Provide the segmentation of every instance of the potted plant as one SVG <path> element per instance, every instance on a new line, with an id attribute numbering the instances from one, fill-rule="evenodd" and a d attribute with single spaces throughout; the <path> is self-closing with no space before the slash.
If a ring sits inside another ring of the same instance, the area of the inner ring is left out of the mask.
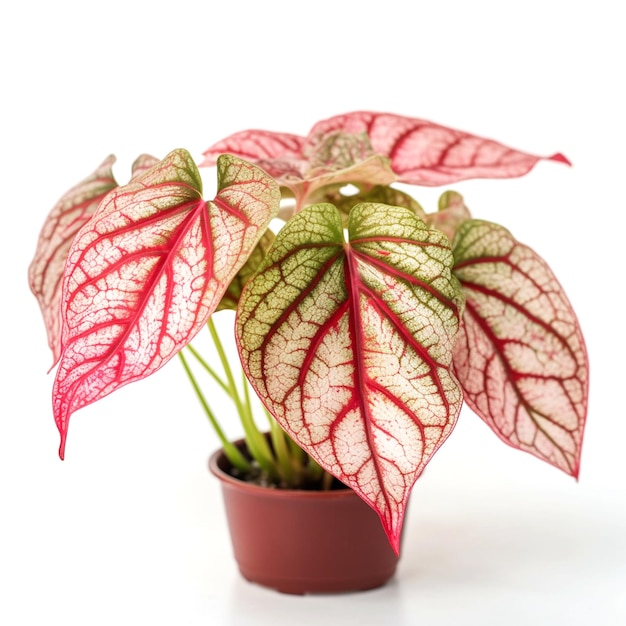
<path id="1" fill-rule="evenodd" d="M 211 469 L 223 478 L 225 495 L 252 481 L 253 500 L 265 491 L 275 499 L 260 515 L 247 513 L 257 528 L 290 490 L 315 500 L 323 491 L 338 502 L 346 493 L 374 524 L 379 539 L 364 539 L 366 548 L 357 548 L 343 536 L 342 542 L 361 555 L 380 551 L 384 562 L 379 572 L 357 581 L 342 573 L 323 577 L 322 583 L 300 579 L 292 572 L 264 577 L 248 570 L 236 544 L 234 548 L 244 576 L 287 591 L 297 592 L 335 589 L 365 588 L 384 583 L 394 571 L 406 507 L 413 484 L 454 427 L 463 401 L 505 442 L 577 477 L 587 409 L 588 363 L 582 332 L 568 299 L 545 261 L 502 226 L 472 217 L 459 193 L 444 191 L 436 211 L 427 213 L 405 187 L 444 185 L 468 178 L 504 178 L 524 175 L 542 159 L 492 141 L 418 119 L 391 114 L 354 112 L 316 123 L 307 136 L 252 130 L 232 135 L 208 148 L 199 167 L 217 167 L 217 193 L 213 201 L 203 200 L 200 173 L 189 152 L 178 148 L 161 160 L 144 155 L 135 162 L 130 183 L 119 187 L 113 177 L 111 156 L 56 204 L 44 225 L 30 272 L 30 286 L 39 300 L 57 370 L 53 390 L 54 417 L 61 435 L 60 456 L 64 457 L 70 415 L 128 383 L 148 377 L 177 354 L 224 447 L 211 459 Z M 233 401 L 246 436 L 242 442 L 229 442 L 191 363 L 198 364 Z M 222 309 L 236 310 L 235 339 L 244 377 L 240 382 L 211 316 Z M 207 325 L 219 365 L 201 354 L 190 341 Z M 355 531 L 356 521 L 339 530 L 345 511 L 322 523 L 322 538 Z M 257 426 L 249 383 L 267 414 L 267 430 Z M 321 552 L 316 548 L 294 559 L 311 571 Z M 557 153 L 546 160 L 569 163 Z"/>

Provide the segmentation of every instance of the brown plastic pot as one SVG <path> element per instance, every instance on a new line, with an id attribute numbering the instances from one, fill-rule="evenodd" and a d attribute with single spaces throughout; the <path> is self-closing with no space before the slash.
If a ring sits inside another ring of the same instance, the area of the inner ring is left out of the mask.
<path id="1" fill-rule="evenodd" d="M 249 581 L 289 594 L 350 592 L 370 589 L 382 586 L 394 575 L 399 559 L 392 550 L 376 513 L 349 488 L 326 491 L 311 491 L 268 488 L 245 482 L 230 475 L 231 466 L 222 451 L 218 450 L 210 458 L 209 465 L 211 472 L 220 480 L 235 558 L 242 576 Z"/>

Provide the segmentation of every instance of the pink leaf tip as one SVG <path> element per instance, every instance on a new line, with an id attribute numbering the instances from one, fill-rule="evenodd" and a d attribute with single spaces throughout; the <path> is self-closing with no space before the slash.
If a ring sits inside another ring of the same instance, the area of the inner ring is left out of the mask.
<path id="1" fill-rule="evenodd" d="M 559 153 L 555 153 L 555 154 L 547 158 L 547 160 L 550 160 L 558 162 L 563 163 L 569 166 L 572 166 L 572 162 L 566 157 L 563 154 Z"/>

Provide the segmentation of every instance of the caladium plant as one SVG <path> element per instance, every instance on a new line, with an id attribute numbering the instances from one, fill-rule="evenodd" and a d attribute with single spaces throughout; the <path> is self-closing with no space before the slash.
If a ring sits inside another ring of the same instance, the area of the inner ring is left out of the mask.
<path id="1" fill-rule="evenodd" d="M 396 182 L 428 186 L 445 185 L 469 178 L 502 178 L 526 175 L 541 159 L 569 163 L 561 154 L 543 158 L 506 147 L 499 143 L 418 119 L 379 113 L 353 112 L 316 123 L 307 136 L 255 130 L 239 132 L 206 149 L 200 167 L 217 167 L 217 194 L 213 200 L 203 200 L 201 175 L 189 152 L 178 148 L 161 160 L 143 154 L 135 162 L 130 183 L 119 187 L 113 177 L 111 156 L 56 204 L 44 225 L 30 272 L 30 285 L 40 303 L 56 368 L 52 405 L 64 455 L 70 415 L 125 384 L 145 378 L 178 355 L 232 463 L 242 475 L 254 473 L 279 486 L 329 488 L 333 476 L 352 489 L 376 511 L 396 553 L 407 502 L 416 479 L 455 426 L 463 401 L 505 442 L 578 477 L 587 406 L 588 362 L 583 336 L 571 304 L 545 261 L 500 225 L 472 218 L 460 194 L 445 190 L 435 212 L 426 212 L 410 194 L 393 186 Z M 189 362 L 193 358 L 235 402 L 253 462 L 229 443 Z M 211 315 L 222 309 L 236 309 L 235 339 L 245 378 L 238 383 Z M 216 346 L 221 373 L 190 342 L 205 325 Z M 263 436 L 252 415 L 249 383 L 268 412 L 270 437 Z"/>

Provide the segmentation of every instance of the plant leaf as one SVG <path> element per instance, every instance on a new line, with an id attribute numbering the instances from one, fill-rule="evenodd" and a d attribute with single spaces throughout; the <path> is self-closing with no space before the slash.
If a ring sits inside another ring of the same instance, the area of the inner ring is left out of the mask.
<path id="1" fill-rule="evenodd" d="M 206 167 L 215 165 L 219 156 L 226 153 L 235 155 L 258 164 L 266 163 L 269 167 L 264 169 L 273 176 L 271 164 L 273 160 L 298 161 L 302 159 L 301 151 L 306 139 L 297 135 L 252 129 L 238 132 L 216 143 L 203 153 L 204 160 L 199 167 Z"/>
<path id="2" fill-rule="evenodd" d="M 234 157 L 223 156 L 218 163 L 218 192 L 214 202 L 205 202 L 201 196 L 201 178 L 190 156 L 185 150 L 175 150 L 157 165 L 107 196 L 93 217 L 75 238 L 69 253 L 63 288 L 63 350 L 53 390 L 55 420 L 61 434 L 60 455 L 63 459 L 69 419 L 74 411 L 105 396 L 121 386 L 146 377 L 156 371 L 192 339 L 214 310 L 231 280 L 246 260 L 277 210 L 280 197 L 277 185 L 261 170 Z"/>
<path id="3" fill-rule="evenodd" d="M 365 183 L 370 186 L 375 185 L 387 185 L 395 181 L 396 177 L 391 169 L 387 158 L 376 154 L 372 149 L 369 139 L 365 133 L 349 134 L 339 132 L 326 135 L 314 144 L 310 143 L 304 148 L 304 153 L 307 158 L 307 168 L 302 175 L 307 184 L 306 191 L 310 194 L 310 190 L 337 183 Z"/>
<path id="4" fill-rule="evenodd" d="M 236 134 L 216 144 L 204 152 L 205 158 L 201 166 L 211 166 L 221 151 L 235 154 L 241 158 L 250 158 L 273 177 L 296 198 L 295 212 L 299 211 L 316 190 L 331 185 L 363 182 L 369 185 L 387 185 L 396 180 L 396 176 L 391 169 L 387 158 L 373 152 L 366 133 L 347 134 L 339 132 L 317 137 L 315 142 L 310 141 L 305 145 L 304 139 L 298 136 L 252 130 Z"/>
<path id="5" fill-rule="evenodd" d="M 53 364 L 57 362 L 61 353 L 60 331 L 61 327 L 60 316 L 62 274 L 70 246 L 79 229 L 91 218 L 102 199 L 117 185 L 112 172 L 115 157 L 110 154 L 94 172 L 63 195 L 47 217 L 40 234 L 36 252 L 29 268 L 29 282 L 31 290 L 38 300 L 46 328 L 48 343 L 53 355 Z"/>
<path id="6" fill-rule="evenodd" d="M 228 309 L 229 310 L 236 310 L 242 290 L 249 278 L 254 274 L 261 264 L 273 242 L 275 237 L 274 233 L 268 229 L 264 233 L 244 264 L 230 283 L 219 304 L 216 309 L 216 311 Z"/>
<path id="7" fill-rule="evenodd" d="M 428 461 L 452 430 L 462 403 L 461 390 L 450 371 L 452 346 L 458 327 L 463 292 L 451 273 L 452 253 L 444 234 L 428 228 L 410 209 L 363 202 L 352 209 L 349 221 L 350 244 L 344 242 L 341 214 L 332 204 L 313 205 L 300 212 L 281 229 L 259 272 L 248 281 L 241 295 L 236 324 L 238 346 L 246 374 L 265 404 L 290 436 L 324 467 L 354 490 L 377 511 L 394 549 L 399 551 L 400 533 L 406 504 L 411 488 Z"/>
<path id="8" fill-rule="evenodd" d="M 443 193 L 439 199 L 439 206 L 437 212 L 428 214 L 425 219 L 426 223 L 431 227 L 439 229 L 446 234 L 450 241 L 453 241 L 457 230 L 461 224 L 471 218 L 471 214 L 465 204 L 462 196 L 456 192 L 450 190 Z"/>
<path id="9" fill-rule="evenodd" d="M 131 179 L 137 178 L 141 175 L 146 172 L 153 167 L 159 162 L 159 159 L 153 156 L 146 154 L 142 154 L 133 162 L 132 166 L 132 170 Z"/>
<path id="10" fill-rule="evenodd" d="M 342 191 L 344 184 L 340 184 L 321 188 L 314 196 L 310 196 L 311 199 L 315 198 L 315 203 L 329 202 L 335 205 L 343 214 L 348 215 L 353 206 L 361 202 L 372 202 L 389 205 L 409 208 L 421 219 L 425 221 L 428 217 L 419 203 L 407 193 L 393 187 L 382 185 L 377 185 L 371 188 L 367 187 L 364 191 L 359 190 L 353 195 L 345 195 Z"/>
<path id="11" fill-rule="evenodd" d="M 315 143 L 328 134 L 339 132 L 352 134 L 365 132 L 369 137 L 373 150 L 377 154 L 391 158 L 391 166 L 401 182 L 427 186 L 437 186 L 471 178 L 505 178 L 522 176 L 528 172 L 541 160 L 551 160 L 569 164 L 568 160 L 561 154 L 555 154 L 549 157 L 540 157 L 509 148 L 497 142 L 439 125 L 425 120 L 384 113 L 358 111 L 329 118 L 316 124 L 309 133 L 308 140 Z"/>
<path id="12" fill-rule="evenodd" d="M 461 330 L 454 354 L 454 365 L 469 405 L 494 431 L 502 440 L 514 447 L 533 454 L 573 476 L 578 477 L 583 433 L 587 410 L 588 382 L 588 361 L 583 337 L 575 314 L 564 292 L 546 263 L 532 250 L 519 242 L 503 227 L 485 221 L 471 220 L 461 224 L 454 242 L 455 274 L 463 286 L 467 301 Z"/>

